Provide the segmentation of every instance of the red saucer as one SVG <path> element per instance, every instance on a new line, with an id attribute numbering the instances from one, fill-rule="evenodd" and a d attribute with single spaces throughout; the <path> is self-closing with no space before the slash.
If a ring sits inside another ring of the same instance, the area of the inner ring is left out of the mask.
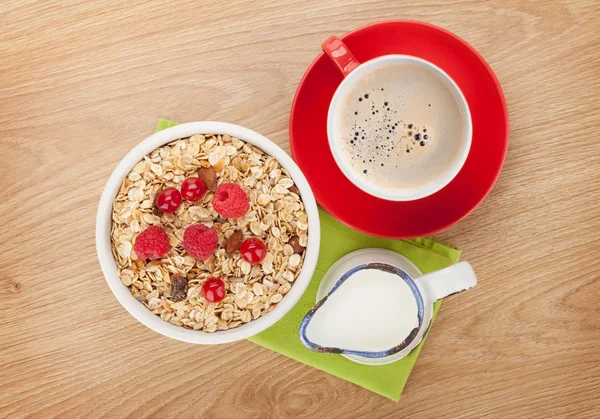
<path id="1" fill-rule="evenodd" d="M 408 54 L 428 60 L 443 69 L 460 87 L 469 105 L 473 124 L 472 146 L 468 157 L 461 171 L 451 183 L 435 194 L 417 201 L 397 202 L 383 200 L 369 195 L 352 184 L 338 168 L 330 151 L 327 138 L 327 115 L 330 101 L 343 76 L 333 62 L 322 52 L 307 70 L 297 90 L 290 115 L 290 138 L 293 157 L 304 173 L 319 204 L 334 217 L 355 229 L 371 235 L 394 238 L 410 238 L 433 234 L 449 227 L 468 215 L 488 194 L 500 173 L 507 150 L 509 129 L 507 108 L 500 85 L 488 64 L 472 47 L 452 33 L 427 23 L 412 21 L 387 21 L 364 26 L 345 35 L 341 38 L 360 63 L 385 54 Z"/>

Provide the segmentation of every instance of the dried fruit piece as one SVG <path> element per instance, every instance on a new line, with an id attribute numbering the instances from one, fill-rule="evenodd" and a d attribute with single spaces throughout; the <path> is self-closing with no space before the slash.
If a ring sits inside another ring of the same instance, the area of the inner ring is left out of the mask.
<path id="1" fill-rule="evenodd" d="M 289 192 L 292 192 L 298 195 L 300 195 L 300 192 L 296 185 L 292 185 L 289 189 Z"/>
<path id="2" fill-rule="evenodd" d="M 254 238 L 245 239 L 241 245 L 240 252 L 243 258 L 248 262 L 253 264 L 260 263 L 265 257 L 267 253 L 266 245 L 260 239 L 252 237 Z"/>
<path id="3" fill-rule="evenodd" d="M 208 278 L 202 286 L 202 295 L 207 301 L 215 303 L 223 300 L 226 294 L 224 282 L 218 278 Z"/>
<path id="4" fill-rule="evenodd" d="M 206 260 L 217 250 L 218 244 L 218 235 L 217 231 L 202 224 L 196 224 L 190 226 L 185 229 L 183 239 L 183 244 L 184 248 L 189 255 L 197 259 Z"/>
<path id="5" fill-rule="evenodd" d="M 298 235 L 293 235 L 290 239 L 288 243 L 292 246 L 295 254 L 301 254 L 305 249 L 304 247 L 300 245 L 300 239 Z"/>
<path id="6" fill-rule="evenodd" d="M 216 172 L 220 172 L 224 169 L 225 165 L 225 164 L 224 160 L 218 160 L 213 166 L 213 167 Z"/>
<path id="7" fill-rule="evenodd" d="M 239 250 L 243 239 L 243 234 L 242 230 L 238 229 L 229 237 L 226 243 L 225 247 L 225 251 L 230 255 L 234 253 L 238 250 Z"/>
<path id="8" fill-rule="evenodd" d="M 179 275 L 175 275 L 171 277 L 171 300 L 176 301 L 182 301 L 187 298 L 188 280 L 186 277 Z"/>
<path id="9" fill-rule="evenodd" d="M 250 166 L 249 166 L 248 162 L 238 157 L 236 157 L 232 162 L 233 166 L 239 171 L 243 173 L 244 173 L 248 170 Z"/>
<path id="10" fill-rule="evenodd" d="M 194 202 L 202 198 L 206 192 L 207 187 L 204 181 L 197 177 L 189 177 L 184 180 L 181 187 L 181 194 L 183 198 L 190 202 Z"/>
<path id="11" fill-rule="evenodd" d="M 134 249 L 138 259 L 143 260 L 148 258 L 155 259 L 160 259 L 170 250 L 170 246 L 167 234 L 165 232 L 160 226 L 150 226 L 137 236 L 134 245 Z"/>
<path id="12" fill-rule="evenodd" d="M 208 190 L 214 192 L 217 188 L 217 179 L 215 170 L 211 167 L 202 167 L 198 169 L 197 177 L 201 179 L 205 184 Z"/>
<path id="13" fill-rule="evenodd" d="M 213 197 L 212 202 L 214 210 L 225 218 L 235 218 L 240 217 L 247 213 L 250 208 L 250 202 L 247 194 L 239 185 L 232 183 L 222 183 L 218 188 Z"/>
<path id="14" fill-rule="evenodd" d="M 165 213 L 171 213 L 176 211 L 179 207 L 182 201 L 182 197 L 180 193 L 177 189 L 173 188 L 166 188 L 160 192 L 156 200 L 156 205 L 158 209 Z"/>

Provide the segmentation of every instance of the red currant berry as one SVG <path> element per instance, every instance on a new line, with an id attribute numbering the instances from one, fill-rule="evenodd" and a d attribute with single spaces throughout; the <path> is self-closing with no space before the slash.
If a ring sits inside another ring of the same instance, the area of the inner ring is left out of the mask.
<path id="1" fill-rule="evenodd" d="M 186 201 L 194 202 L 198 200 L 203 197 L 206 192 L 207 187 L 204 181 L 199 178 L 195 177 L 189 177 L 183 181 L 181 188 L 181 194 Z"/>
<path id="2" fill-rule="evenodd" d="M 206 280 L 202 286 L 202 294 L 207 301 L 215 303 L 222 301 L 225 297 L 226 294 L 224 282 L 220 279 L 212 277 Z"/>
<path id="3" fill-rule="evenodd" d="M 265 257 L 267 253 L 266 244 L 265 246 L 264 242 L 257 238 L 248 238 L 242 242 L 240 249 L 240 253 L 245 260 L 253 264 L 260 263 Z"/>
<path id="4" fill-rule="evenodd" d="M 158 209 L 165 213 L 171 213 L 176 211 L 179 207 L 182 201 L 182 198 L 180 193 L 177 189 L 173 188 L 167 188 L 162 190 L 158 196 L 156 201 L 156 205 Z"/>

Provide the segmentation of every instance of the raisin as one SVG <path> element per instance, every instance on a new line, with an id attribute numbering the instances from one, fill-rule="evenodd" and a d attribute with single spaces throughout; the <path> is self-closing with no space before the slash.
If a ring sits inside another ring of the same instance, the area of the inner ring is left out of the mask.
<path id="1" fill-rule="evenodd" d="M 174 275 L 171 279 L 171 300 L 176 301 L 184 301 L 187 297 L 188 281 L 186 277 L 178 275 Z"/>
<path id="2" fill-rule="evenodd" d="M 294 253 L 299 254 L 303 252 L 305 248 L 299 244 L 300 239 L 299 236 L 295 235 L 290 238 L 290 239 L 288 243 L 289 244 L 293 247 L 294 251 Z"/>

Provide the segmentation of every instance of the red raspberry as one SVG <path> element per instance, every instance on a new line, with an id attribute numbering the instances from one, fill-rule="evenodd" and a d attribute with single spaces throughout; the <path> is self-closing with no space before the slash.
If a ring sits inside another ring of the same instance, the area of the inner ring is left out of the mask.
<path id="1" fill-rule="evenodd" d="M 217 250 L 218 244 L 218 235 L 217 231 L 202 224 L 195 224 L 186 228 L 184 232 L 183 245 L 187 253 L 194 258 L 202 260 L 206 260 Z"/>
<path id="2" fill-rule="evenodd" d="M 150 226 L 137 236 L 134 245 L 134 249 L 138 259 L 143 260 L 148 258 L 155 259 L 160 259 L 170 250 L 170 246 L 168 237 L 164 230 L 159 226 Z"/>
<path id="3" fill-rule="evenodd" d="M 213 197 L 212 202 L 214 210 L 222 216 L 226 218 L 234 218 L 242 216 L 246 214 L 250 208 L 250 202 L 247 194 L 239 185 L 230 183 L 223 183 L 217 189 Z"/>

